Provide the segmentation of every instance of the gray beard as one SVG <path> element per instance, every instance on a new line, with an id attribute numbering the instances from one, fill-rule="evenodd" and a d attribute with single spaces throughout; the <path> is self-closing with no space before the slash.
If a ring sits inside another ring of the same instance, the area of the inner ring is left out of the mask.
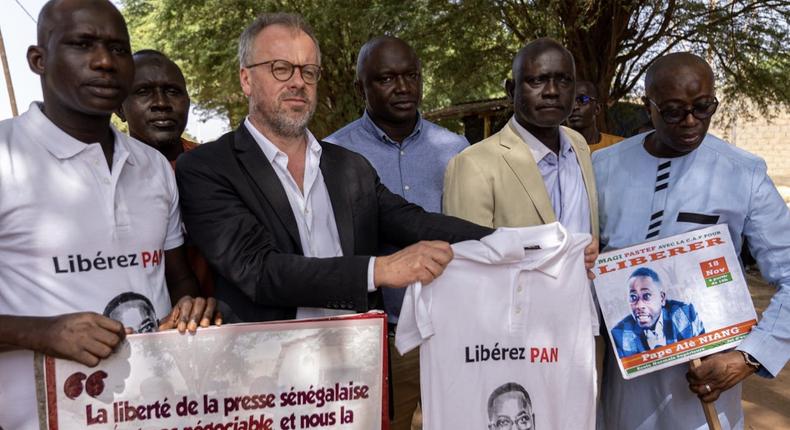
<path id="1" fill-rule="evenodd" d="M 279 136 L 287 138 L 295 138 L 304 136 L 306 134 L 307 126 L 315 111 L 316 105 L 314 104 L 308 105 L 307 109 L 301 112 L 289 112 L 282 108 L 280 100 L 292 94 L 287 93 L 281 95 L 276 105 L 270 110 L 264 110 L 258 109 L 261 114 L 262 119 L 273 132 Z M 297 92 L 298 95 L 305 96 L 304 92 Z M 296 117 L 288 114 L 299 114 Z"/>
<path id="2" fill-rule="evenodd" d="M 277 109 L 276 111 L 264 116 L 264 120 L 274 133 L 282 137 L 293 138 L 304 136 L 306 132 L 308 124 L 313 114 L 313 109 L 303 112 L 303 116 L 295 118 L 288 116 L 284 111 Z"/>

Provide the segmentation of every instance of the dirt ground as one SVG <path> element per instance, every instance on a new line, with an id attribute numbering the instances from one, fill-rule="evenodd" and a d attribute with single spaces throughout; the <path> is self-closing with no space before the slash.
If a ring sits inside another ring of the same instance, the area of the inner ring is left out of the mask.
<path id="1" fill-rule="evenodd" d="M 790 364 L 788 364 L 776 379 L 769 379 L 753 376 L 748 378 L 744 383 L 743 390 L 743 406 L 745 414 L 745 428 L 749 430 L 767 430 L 790 429 Z M 747 271 L 747 279 L 755 306 L 759 315 L 764 310 L 776 290 L 761 279 L 758 271 Z"/>

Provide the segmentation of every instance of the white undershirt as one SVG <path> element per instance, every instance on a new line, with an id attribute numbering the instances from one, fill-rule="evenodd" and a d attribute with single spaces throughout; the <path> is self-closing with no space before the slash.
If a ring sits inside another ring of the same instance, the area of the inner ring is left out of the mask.
<path id="1" fill-rule="evenodd" d="M 248 117 L 244 123 L 276 173 L 286 194 L 299 231 L 300 241 L 304 256 L 320 258 L 338 257 L 343 255 L 331 200 L 320 168 L 321 146 L 311 132 L 306 130 L 307 140 L 303 186 L 301 191 L 288 169 L 288 156 L 281 151 L 252 124 Z M 354 313 L 353 311 L 321 308 L 298 307 L 296 319 L 326 317 Z M 374 258 L 371 258 L 368 268 L 368 291 L 373 291 L 373 270 Z"/>
<path id="2" fill-rule="evenodd" d="M 660 311 L 659 317 L 653 329 L 644 329 L 644 331 L 649 348 L 649 349 L 653 349 L 660 346 L 666 346 L 667 344 L 666 338 L 664 334 L 664 328 L 663 311 Z"/>

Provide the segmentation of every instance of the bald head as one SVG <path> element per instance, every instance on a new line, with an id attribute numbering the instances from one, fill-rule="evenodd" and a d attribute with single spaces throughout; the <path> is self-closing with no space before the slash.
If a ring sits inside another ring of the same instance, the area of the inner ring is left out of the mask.
<path id="1" fill-rule="evenodd" d="M 368 73 L 370 60 L 372 58 L 376 58 L 386 51 L 395 50 L 402 52 L 406 56 L 411 57 L 419 66 L 419 60 L 415 51 L 410 45 L 401 39 L 393 36 L 378 36 L 367 41 L 360 50 L 358 55 L 356 67 L 356 75 L 358 80 Z"/>
<path id="2" fill-rule="evenodd" d="M 684 52 L 669 54 L 659 58 L 652 64 L 646 73 L 645 81 L 646 97 L 642 98 L 656 131 L 646 137 L 645 148 L 651 155 L 662 158 L 678 157 L 689 153 L 701 145 L 709 127 L 712 117 L 719 105 L 715 95 L 715 84 L 713 71 L 704 59 L 690 53 Z"/>
<path id="3" fill-rule="evenodd" d="M 121 13 L 109 0 L 49 0 L 42 8 L 39 14 L 37 24 L 37 44 L 44 47 L 48 42 L 52 32 L 56 25 L 80 10 L 110 12 L 123 27 L 123 32 L 128 34 L 125 22 Z"/>
<path id="4" fill-rule="evenodd" d="M 163 53 L 159 51 L 151 49 L 144 49 L 135 52 L 133 55 L 135 65 L 138 70 L 143 67 L 151 66 L 172 69 L 181 82 L 185 82 L 185 80 L 182 72 L 178 65 Z"/>
<path id="5" fill-rule="evenodd" d="M 650 66 L 646 72 L 645 79 L 645 86 L 646 92 L 649 97 L 655 97 L 656 91 L 663 86 L 669 85 L 678 80 L 679 76 L 688 74 L 692 74 L 710 81 L 714 83 L 714 77 L 713 72 L 709 64 L 702 58 L 688 52 L 680 52 L 666 55 L 659 58 Z"/>
<path id="6" fill-rule="evenodd" d="M 569 51 L 556 41 L 548 38 L 541 38 L 526 44 L 515 56 L 512 66 L 513 79 L 506 80 L 506 92 L 513 102 L 515 117 L 518 123 L 534 135 L 539 137 L 542 143 L 555 152 L 559 150 L 559 127 L 570 115 L 573 107 L 575 92 L 575 67 L 573 58 Z"/>
<path id="7" fill-rule="evenodd" d="M 119 116 L 128 123 L 131 136 L 159 150 L 171 161 L 175 160 L 183 150 L 181 136 L 187 124 L 190 103 L 183 74 L 179 67 L 161 52 L 148 49 L 134 53 L 135 75 L 130 94 L 123 104 Z"/>
<path id="8" fill-rule="evenodd" d="M 524 64 L 526 59 L 533 58 L 550 51 L 556 51 L 561 53 L 568 58 L 573 66 L 573 73 L 575 76 L 575 64 L 572 54 L 561 44 L 555 40 L 550 38 L 539 38 L 529 43 L 519 50 L 512 62 L 512 72 L 514 79 L 518 79 L 521 73 L 521 69 Z"/>
<path id="9" fill-rule="evenodd" d="M 366 111 L 375 124 L 383 130 L 392 139 L 399 142 L 413 132 L 418 116 L 418 108 L 421 101 L 422 93 L 421 64 L 414 49 L 401 39 L 390 36 L 380 36 L 370 40 L 363 45 L 358 56 L 355 87 L 365 101 Z"/>

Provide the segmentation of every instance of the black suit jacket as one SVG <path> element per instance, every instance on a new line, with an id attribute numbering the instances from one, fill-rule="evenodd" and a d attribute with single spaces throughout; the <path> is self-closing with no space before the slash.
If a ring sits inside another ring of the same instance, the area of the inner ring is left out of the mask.
<path id="1" fill-rule="evenodd" d="M 183 219 L 190 237 L 203 253 L 218 275 L 215 294 L 226 322 L 263 321 L 295 318 L 296 307 L 315 307 L 356 310 L 360 313 L 379 306 L 380 294 L 367 292 L 367 275 L 370 256 L 376 255 L 382 242 L 404 247 L 421 240 L 442 240 L 450 242 L 481 238 L 493 231 L 456 218 L 430 213 L 394 194 L 381 184 L 373 167 L 360 155 L 332 144 L 322 143 L 320 168 L 331 200 L 343 256 L 330 258 L 311 258 L 303 256 L 297 225 L 285 192 L 273 168 L 245 126 L 241 126 L 214 142 L 203 145 L 179 157 L 176 170 Z"/>

